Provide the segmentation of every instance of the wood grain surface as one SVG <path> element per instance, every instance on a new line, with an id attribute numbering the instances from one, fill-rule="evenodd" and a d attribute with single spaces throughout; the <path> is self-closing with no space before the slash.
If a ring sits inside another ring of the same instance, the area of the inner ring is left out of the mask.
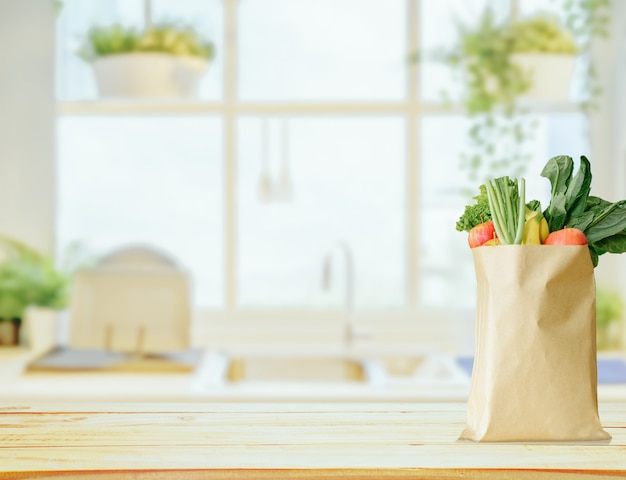
<path id="1" fill-rule="evenodd" d="M 602 423 L 613 438 L 609 443 L 534 443 L 479 444 L 457 441 L 466 419 L 465 404 L 247 404 L 52 404 L 0 405 L 0 479 L 52 478 L 145 479 L 183 478 L 190 479 L 204 478 L 215 479 L 235 478 L 254 479 L 292 478 L 296 479 L 359 478 L 376 479 L 443 478 L 626 478 L 626 406 L 618 403 L 600 405 Z"/>

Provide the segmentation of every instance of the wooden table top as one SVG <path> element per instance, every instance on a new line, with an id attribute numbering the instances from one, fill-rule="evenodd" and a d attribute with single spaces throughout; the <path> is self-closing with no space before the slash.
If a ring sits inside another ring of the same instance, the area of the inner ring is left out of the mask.
<path id="1" fill-rule="evenodd" d="M 171 404 L 50 404 L 0 405 L 0 479 L 45 478 L 131 478 L 135 479 L 196 478 L 222 479 L 227 478 L 262 479 L 289 478 L 360 478 L 383 479 L 427 478 L 553 478 L 558 473 L 586 479 L 589 475 L 626 476 L 626 404 L 600 404 L 601 422 L 614 439 L 606 444 L 481 444 L 457 441 L 466 419 L 465 404 L 369 404 L 365 403 L 305 404 L 193 403 Z"/>

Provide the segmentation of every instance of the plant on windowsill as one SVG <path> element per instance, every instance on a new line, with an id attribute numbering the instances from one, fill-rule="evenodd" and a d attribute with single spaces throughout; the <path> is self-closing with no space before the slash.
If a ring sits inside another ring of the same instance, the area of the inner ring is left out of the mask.
<path id="1" fill-rule="evenodd" d="M 511 22 L 497 23 L 491 10 L 486 9 L 477 27 L 472 29 L 460 26 L 460 41 L 452 51 L 446 53 L 443 58 L 461 77 L 464 87 L 463 106 L 470 119 L 469 137 L 473 150 L 462 157 L 462 167 L 469 171 L 469 181 L 476 182 L 481 173 L 485 176 L 492 176 L 501 171 L 514 172 L 514 176 L 520 176 L 528 159 L 521 148 L 526 140 L 531 138 L 535 125 L 524 115 L 528 110 L 526 103 L 567 101 L 569 86 L 578 49 L 572 37 L 558 22 L 556 18 L 545 15 L 539 15 Z"/>
<path id="2" fill-rule="evenodd" d="M 625 305 L 618 291 L 615 289 L 603 286 L 598 286 L 596 295 L 597 339 L 597 346 L 598 350 L 618 350 L 623 346 L 624 326 L 624 317 Z"/>
<path id="3" fill-rule="evenodd" d="M 0 244 L 2 255 L 0 262 L 0 345 L 9 345 L 14 346 L 20 344 L 20 331 L 26 310 L 32 306 L 44 307 L 52 309 L 63 309 L 67 303 L 69 283 L 69 276 L 56 269 L 52 260 L 20 242 L 6 237 L 0 237 Z"/>
<path id="4" fill-rule="evenodd" d="M 574 54 L 577 53 L 583 89 L 583 97 L 579 105 L 582 112 L 588 115 L 596 108 L 598 98 L 601 93 L 591 53 L 594 40 L 608 37 L 611 0 L 555 0 L 563 9 L 563 27 L 554 16 L 540 15 L 520 20 L 497 23 L 490 9 L 485 10 L 475 29 L 459 25 L 460 40 L 452 50 L 436 55 L 438 59 L 451 66 L 465 87 L 462 103 L 470 121 L 468 132 L 470 151 L 461 155 L 461 166 L 467 173 L 468 180 L 473 184 L 478 180 L 493 176 L 504 171 L 521 177 L 531 156 L 525 150 L 538 124 L 528 114 L 530 105 L 546 101 L 555 102 L 563 101 L 568 93 Z M 545 77 L 560 78 L 561 86 L 555 82 L 545 83 Z M 531 55 L 542 62 L 538 64 L 529 59 Z M 449 96 L 443 91 L 445 99 L 450 102 Z M 552 70 L 551 76 L 545 69 Z M 561 67 L 552 69 L 558 63 Z"/>
<path id="5" fill-rule="evenodd" d="M 183 98 L 197 98 L 199 81 L 207 69 L 210 61 L 214 56 L 214 47 L 213 43 L 201 37 L 193 28 L 169 23 L 150 26 L 143 32 L 131 27 L 126 28 L 118 24 L 108 27 L 95 26 L 90 29 L 83 45 L 78 53 L 81 58 L 92 64 L 100 96 L 111 98 L 138 97 Z"/>

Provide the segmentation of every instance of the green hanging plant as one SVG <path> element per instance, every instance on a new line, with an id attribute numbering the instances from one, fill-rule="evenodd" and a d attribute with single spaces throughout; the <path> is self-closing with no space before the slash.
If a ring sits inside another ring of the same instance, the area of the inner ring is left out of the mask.
<path id="1" fill-rule="evenodd" d="M 512 23 L 498 24 L 494 19 L 493 12 L 488 8 L 484 13 L 477 28 L 472 30 L 460 25 L 461 42 L 444 58 L 450 66 L 461 69 L 465 79 L 466 94 L 463 103 L 468 114 L 473 115 L 497 111 L 509 116 L 516 112 L 518 97 L 528 91 L 532 83 L 531 76 L 515 63 L 513 56 L 518 53 L 552 53 L 574 55 L 577 51 L 577 47 L 569 33 L 561 28 L 555 18 L 541 15 Z"/>
<path id="2" fill-rule="evenodd" d="M 515 61 L 515 55 L 525 53 L 549 53 L 574 56 L 579 50 L 571 34 L 561 26 L 555 17 L 542 14 L 512 22 L 496 22 L 493 12 L 488 8 L 483 14 L 477 26 L 472 29 L 459 24 L 460 42 L 443 59 L 459 73 L 464 81 L 465 91 L 462 101 L 464 108 L 470 119 L 468 134 L 472 150 L 461 157 L 461 165 L 468 173 L 469 181 L 474 182 L 482 179 L 478 178 L 481 171 L 486 176 L 492 176 L 504 171 L 514 176 L 521 176 L 529 157 L 523 150 L 524 143 L 532 137 L 537 125 L 525 114 L 529 111 L 520 104 L 520 99 L 532 86 L 531 72 L 526 71 Z"/>
<path id="3" fill-rule="evenodd" d="M 464 87 L 461 103 L 469 119 L 468 135 L 471 149 L 461 156 L 461 166 L 467 173 L 468 179 L 472 184 L 485 178 L 495 176 L 502 172 L 517 177 L 522 175 L 531 157 L 525 150 L 536 131 L 537 123 L 529 114 L 530 110 L 520 101 L 533 85 L 532 72 L 525 71 L 516 59 L 517 54 L 546 53 L 581 56 L 586 60 L 584 75 L 586 97 L 580 108 L 587 113 L 593 110 L 600 92 L 590 54 L 592 41 L 598 37 L 605 37 L 608 33 L 610 0 L 565 0 L 563 4 L 564 18 L 562 24 L 556 16 L 541 13 L 531 17 L 497 22 L 492 9 L 486 9 L 474 27 L 458 24 L 459 40 L 451 50 L 435 55 L 442 61 L 453 68 Z M 450 103 L 449 95 L 444 95 L 445 102 Z"/>

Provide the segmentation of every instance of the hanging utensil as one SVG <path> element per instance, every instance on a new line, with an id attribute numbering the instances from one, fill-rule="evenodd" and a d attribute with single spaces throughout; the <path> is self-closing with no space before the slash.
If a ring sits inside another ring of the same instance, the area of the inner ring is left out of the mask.
<path id="1" fill-rule="evenodd" d="M 261 121 L 261 170 L 258 185 L 258 197 L 261 202 L 268 202 L 272 199 L 273 193 L 273 188 L 269 168 L 269 132 L 268 119 L 265 116 Z"/>
<path id="2" fill-rule="evenodd" d="M 281 163 L 278 181 L 278 194 L 280 199 L 285 202 L 290 202 L 293 198 L 293 191 L 289 165 L 289 141 L 288 118 L 284 117 L 282 121 L 281 130 Z"/>

